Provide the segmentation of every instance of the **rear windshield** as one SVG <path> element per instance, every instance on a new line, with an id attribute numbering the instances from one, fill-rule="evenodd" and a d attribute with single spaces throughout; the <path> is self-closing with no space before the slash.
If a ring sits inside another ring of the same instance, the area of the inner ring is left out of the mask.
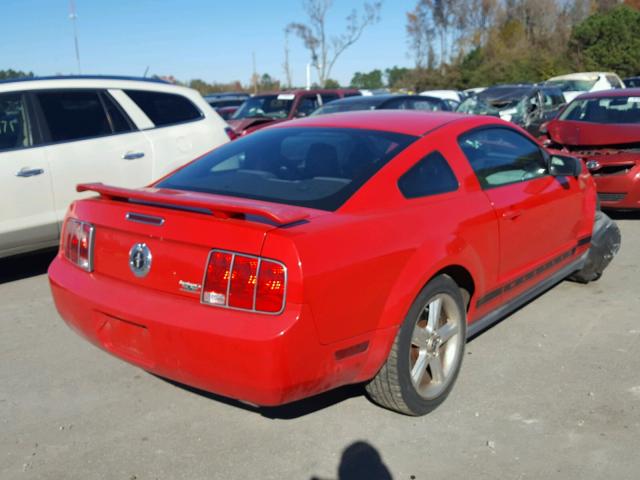
<path id="1" fill-rule="evenodd" d="M 235 114 L 232 119 L 252 118 L 259 117 L 265 117 L 277 119 L 283 119 L 288 117 L 295 98 L 294 94 L 281 94 L 277 95 L 272 95 L 258 96 L 247 99 Z"/>
<path id="2" fill-rule="evenodd" d="M 635 124 L 640 123 L 640 97 L 634 97 L 619 97 L 584 99 L 579 99 L 575 100 L 564 110 L 560 116 L 560 120 L 581 121 L 586 122 L 610 124 Z"/>
<path id="3" fill-rule="evenodd" d="M 585 92 L 590 91 L 597 81 L 597 78 L 589 80 L 570 80 L 566 79 L 550 80 L 545 83 L 556 86 L 563 92 L 572 91 L 583 91 Z"/>
<path id="4" fill-rule="evenodd" d="M 337 209 L 386 163 L 418 137 L 388 132 L 338 128 L 313 128 L 280 128 L 260 131 L 224 145 L 168 177 L 157 185 L 157 187 L 227 195 L 332 211 Z"/>

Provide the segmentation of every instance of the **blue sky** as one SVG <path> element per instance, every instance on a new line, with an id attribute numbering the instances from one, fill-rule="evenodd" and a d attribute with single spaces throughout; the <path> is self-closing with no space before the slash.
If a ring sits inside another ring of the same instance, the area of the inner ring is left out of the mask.
<path id="1" fill-rule="evenodd" d="M 76 0 L 82 73 L 132 75 L 141 76 L 149 65 L 149 73 L 170 74 L 181 80 L 196 78 L 222 82 L 238 80 L 245 84 L 249 82 L 252 68 L 251 52 L 256 54 L 257 71 L 284 80 L 283 62 L 284 28 L 288 22 L 304 20 L 302 0 L 238 1 L 202 0 Z M 69 16 L 69 0 L 2 0 L 3 45 L 0 49 L 0 69 L 10 68 L 31 71 L 41 75 L 77 73 L 73 41 L 73 31 Z M 405 32 L 406 12 L 414 6 L 416 0 L 385 0 L 380 22 L 366 30 L 360 40 L 342 55 L 330 76 L 347 85 L 354 72 L 394 66 L 410 66 Z M 295 84 L 304 85 L 308 55 L 296 37 L 290 39 L 290 60 Z M 330 31 L 338 33 L 345 27 L 345 18 L 352 8 L 361 6 L 361 1 L 335 0 L 329 15 Z"/>

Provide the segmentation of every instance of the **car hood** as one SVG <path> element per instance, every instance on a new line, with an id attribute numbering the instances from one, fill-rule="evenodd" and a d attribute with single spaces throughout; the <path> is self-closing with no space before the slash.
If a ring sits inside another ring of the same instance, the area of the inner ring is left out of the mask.
<path id="1" fill-rule="evenodd" d="M 237 134 L 241 134 L 247 130 L 254 130 L 262 127 L 277 121 L 275 119 L 268 117 L 246 117 L 248 118 L 235 119 L 231 119 L 226 121 Z"/>
<path id="2" fill-rule="evenodd" d="M 599 146 L 632 144 L 640 142 L 640 125 L 634 124 L 603 124 L 584 122 L 553 120 L 548 125 L 548 131 L 551 138 L 554 142 L 564 146 Z"/>

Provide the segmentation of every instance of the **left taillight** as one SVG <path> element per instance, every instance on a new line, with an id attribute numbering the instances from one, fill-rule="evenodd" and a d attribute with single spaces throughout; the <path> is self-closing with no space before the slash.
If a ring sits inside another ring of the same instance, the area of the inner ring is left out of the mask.
<path id="1" fill-rule="evenodd" d="M 90 272 L 93 270 L 93 250 L 94 226 L 89 223 L 72 218 L 66 220 L 62 234 L 62 250 L 66 259 L 85 271 Z"/>

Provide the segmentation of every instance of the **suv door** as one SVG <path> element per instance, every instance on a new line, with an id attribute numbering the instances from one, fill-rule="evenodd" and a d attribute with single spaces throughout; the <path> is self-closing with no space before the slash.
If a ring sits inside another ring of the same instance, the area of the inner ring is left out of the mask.
<path id="1" fill-rule="evenodd" d="M 500 228 L 500 258 L 499 275 L 502 283 L 518 282 L 507 295 L 513 296 L 536 283 L 533 279 L 539 280 L 550 273 L 545 270 L 535 271 L 547 262 L 557 260 L 575 247 L 581 221 L 583 198 L 577 179 L 570 177 L 553 177 L 548 174 L 544 153 L 537 144 L 518 132 L 507 127 L 482 127 L 460 135 L 459 144 L 472 167 L 480 184 L 497 214 Z"/>
<path id="2" fill-rule="evenodd" d="M 55 215 L 51 183 L 51 171 L 43 148 L 37 148 L 38 133 L 33 127 L 32 116 L 28 107 L 28 96 L 23 93 L 0 93 L 0 190 L 3 196 L 0 212 L 0 257 L 6 256 L 55 245 L 59 233 Z"/>
<path id="3" fill-rule="evenodd" d="M 33 93 L 43 122 L 45 136 L 50 143 L 46 150 L 48 161 L 51 166 L 55 208 L 58 221 L 62 221 L 69 204 L 74 200 L 88 194 L 78 194 L 75 189 L 77 183 L 90 182 L 100 182 L 125 187 L 143 187 L 152 181 L 153 154 L 150 141 L 134 125 L 109 94 L 104 90 L 76 89 L 64 90 L 39 91 Z"/>

